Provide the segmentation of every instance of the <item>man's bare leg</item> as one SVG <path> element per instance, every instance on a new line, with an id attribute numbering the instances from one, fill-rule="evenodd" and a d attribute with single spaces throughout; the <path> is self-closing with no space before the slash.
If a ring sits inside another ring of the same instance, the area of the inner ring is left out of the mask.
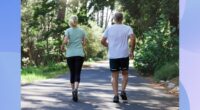
<path id="1" fill-rule="evenodd" d="M 122 83 L 122 91 L 125 91 L 126 89 L 126 88 L 128 81 L 128 72 L 129 71 L 126 70 L 122 71 L 122 78 L 123 76 Z"/>
<path id="2" fill-rule="evenodd" d="M 118 91 L 118 80 L 119 72 L 118 71 L 116 72 L 112 72 L 112 84 L 114 95 L 113 101 L 114 103 L 118 103 L 119 102 Z"/>
<path id="3" fill-rule="evenodd" d="M 128 81 L 128 72 L 129 71 L 125 70 L 123 71 L 122 72 L 122 78 L 123 76 L 122 83 L 122 90 L 120 95 L 122 99 L 123 100 L 127 100 L 126 92 L 125 92 Z"/>
<path id="4" fill-rule="evenodd" d="M 118 96 L 118 80 L 119 72 L 118 71 L 116 72 L 112 72 L 112 85 L 113 91 L 115 96 Z"/>

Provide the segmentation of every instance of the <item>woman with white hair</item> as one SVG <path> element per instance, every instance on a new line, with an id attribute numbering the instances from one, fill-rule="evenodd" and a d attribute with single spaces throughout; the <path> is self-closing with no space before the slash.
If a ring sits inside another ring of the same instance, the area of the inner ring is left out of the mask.
<path id="1" fill-rule="evenodd" d="M 78 26 L 78 17 L 76 16 L 72 16 L 69 20 L 69 22 L 70 28 L 66 29 L 65 34 L 65 35 L 62 46 L 61 45 L 61 49 L 63 52 L 66 44 L 67 46 L 66 55 L 67 59 L 67 63 L 70 70 L 70 82 L 71 84 L 73 101 L 77 102 L 78 100 L 78 89 L 80 81 L 80 76 L 82 67 L 84 60 L 84 52 L 83 47 L 85 44 L 86 39 L 84 38 L 86 37 L 85 34 L 84 30 L 80 29 Z"/>

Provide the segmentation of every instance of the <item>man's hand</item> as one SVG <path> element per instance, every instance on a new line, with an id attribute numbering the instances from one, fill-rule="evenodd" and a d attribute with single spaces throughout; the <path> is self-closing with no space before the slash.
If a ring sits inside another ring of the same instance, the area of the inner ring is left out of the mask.
<path id="1" fill-rule="evenodd" d="M 132 59 L 134 59 L 134 55 L 131 51 L 129 54 L 129 58 Z"/>

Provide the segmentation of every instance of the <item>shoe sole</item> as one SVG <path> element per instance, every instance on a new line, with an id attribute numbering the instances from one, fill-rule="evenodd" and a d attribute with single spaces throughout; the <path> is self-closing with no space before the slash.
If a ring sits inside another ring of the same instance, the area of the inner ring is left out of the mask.
<path id="1" fill-rule="evenodd" d="M 119 99 L 117 100 L 113 100 L 114 103 L 119 103 Z"/>
<path id="2" fill-rule="evenodd" d="M 74 102 L 78 102 L 78 100 L 77 99 L 73 99 Z"/>
<path id="3" fill-rule="evenodd" d="M 112 101 L 115 103 L 119 103 L 119 101 Z"/>

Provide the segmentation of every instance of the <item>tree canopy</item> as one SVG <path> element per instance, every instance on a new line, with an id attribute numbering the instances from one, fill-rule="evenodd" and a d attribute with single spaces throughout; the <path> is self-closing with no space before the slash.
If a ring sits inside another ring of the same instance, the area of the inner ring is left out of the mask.
<path id="1" fill-rule="evenodd" d="M 153 74 L 158 71 L 164 65 L 168 62 L 178 64 L 179 30 L 179 21 L 178 0 L 161 0 L 157 1 L 153 0 L 22 0 L 21 4 L 22 6 L 21 13 L 22 11 L 22 36 L 21 40 L 22 44 L 22 66 L 33 65 L 46 65 L 53 62 L 54 63 L 59 62 L 64 60 L 64 53 L 60 51 L 60 45 L 61 45 L 65 29 L 69 28 L 68 22 L 68 18 L 72 15 L 77 15 L 79 19 L 79 23 L 81 28 L 85 29 L 87 34 L 87 44 L 85 50 L 87 56 L 87 60 L 98 60 L 106 58 L 106 48 L 102 47 L 100 43 L 101 34 L 106 27 L 111 24 L 112 14 L 117 11 L 123 12 L 124 16 L 124 24 L 130 25 L 133 29 L 137 39 L 135 54 L 135 58 L 134 65 L 136 69 L 143 73 L 148 74 Z"/>

